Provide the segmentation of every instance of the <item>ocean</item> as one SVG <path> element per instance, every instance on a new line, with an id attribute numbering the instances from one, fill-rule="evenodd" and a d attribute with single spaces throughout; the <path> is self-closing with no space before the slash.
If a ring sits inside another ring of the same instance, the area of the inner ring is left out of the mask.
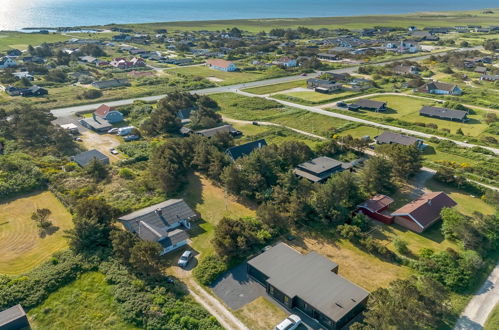
<path id="1" fill-rule="evenodd" d="M 310 17 L 347 16 L 383 14 L 395 14 L 425 11 L 467 10 L 472 9 L 493 8 L 498 6 L 497 0 L 478 0 L 474 1 L 464 0 L 358 0 L 137 0 L 0 0 L 0 30 L 17 30 L 30 27 L 60 27 L 90 25 L 99 25 L 113 23 L 135 23 L 232 19 L 257 18 Z"/>

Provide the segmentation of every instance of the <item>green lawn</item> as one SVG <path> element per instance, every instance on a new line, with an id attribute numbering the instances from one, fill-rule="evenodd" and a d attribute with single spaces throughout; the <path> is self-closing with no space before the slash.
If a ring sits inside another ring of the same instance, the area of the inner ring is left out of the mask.
<path id="1" fill-rule="evenodd" d="M 346 130 L 341 132 L 340 135 L 343 136 L 350 135 L 355 138 L 360 138 L 365 136 L 369 136 L 372 139 L 376 136 L 382 133 L 384 130 L 378 128 L 367 126 L 360 126 L 355 128 Z"/>
<path id="2" fill-rule="evenodd" d="M 484 111 L 475 110 L 475 114 L 467 116 L 471 119 L 465 123 L 438 119 L 420 116 L 419 111 L 423 105 L 428 105 L 439 106 L 439 104 L 430 100 L 425 100 L 407 96 L 389 95 L 385 95 L 368 98 L 373 100 L 387 102 L 388 111 L 376 113 L 375 112 L 366 110 L 358 110 L 355 114 L 364 118 L 375 121 L 380 121 L 381 118 L 393 118 L 412 123 L 433 123 L 437 125 L 439 129 L 445 128 L 450 129 L 451 133 L 455 134 L 457 129 L 460 127 L 465 135 L 474 136 L 479 136 L 489 126 L 482 121 Z"/>
<path id="3" fill-rule="evenodd" d="M 297 80 L 299 81 L 295 81 L 277 84 L 262 86 L 245 89 L 242 90 L 249 93 L 260 95 L 274 93 L 287 90 L 294 88 L 302 87 L 305 88 L 306 86 L 306 81 L 304 80 Z"/>
<path id="4" fill-rule="evenodd" d="M 358 94 L 357 92 L 349 91 L 340 91 L 335 93 L 329 94 L 320 93 L 313 91 L 297 91 L 295 92 L 291 92 L 280 94 L 274 95 L 275 98 L 282 99 L 288 101 L 294 101 L 300 104 L 308 105 L 323 104 L 350 97 L 354 96 Z"/>
<path id="5" fill-rule="evenodd" d="M 287 317 L 287 313 L 264 297 L 260 297 L 250 303 L 237 310 L 234 313 L 243 323 L 253 330 L 265 330 L 272 329 L 283 320 Z"/>
<path id="6" fill-rule="evenodd" d="M 255 216 L 254 208 L 246 206 L 238 202 L 232 197 L 225 194 L 223 189 L 214 185 L 211 181 L 201 176 L 193 174 L 189 176 L 187 186 L 182 196 L 190 206 L 194 208 L 200 215 L 201 219 L 198 223 L 199 226 L 193 228 L 190 234 L 192 243 L 191 246 L 197 251 L 205 255 L 213 252 L 213 247 L 211 243 L 214 233 L 214 226 L 224 217 L 234 217 Z"/>
<path id="7" fill-rule="evenodd" d="M 484 326 L 484 330 L 494 330 L 499 329 L 499 304 L 496 304 L 496 305 L 490 314 Z"/>
<path id="8" fill-rule="evenodd" d="M 63 236 L 65 230 L 72 228 L 73 224 L 71 215 L 56 197 L 50 192 L 47 191 L 18 197 L 18 198 L 0 203 L 0 274 L 17 275 L 27 272 L 49 258 L 54 253 L 68 247 L 66 240 Z M 39 231 L 35 223 L 31 218 L 31 214 L 38 208 L 48 208 L 52 213 L 49 217 L 54 226 L 54 231 L 47 235 L 40 236 Z"/>
<path id="9" fill-rule="evenodd" d="M 39 45 L 43 43 L 51 43 L 69 40 L 71 37 L 60 34 L 36 34 L 32 33 L 12 32 L 0 32 L 0 51 L 4 51 L 15 48 L 21 50 L 26 50 L 29 45 L 35 46 Z"/>
<path id="10" fill-rule="evenodd" d="M 202 77 L 208 79 L 213 83 L 220 86 L 225 85 L 229 85 L 247 82 L 262 80 L 274 77 L 285 75 L 285 71 L 279 72 L 280 71 L 269 70 L 261 72 L 226 72 L 210 68 L 206 66 L 196 66 L 192 67 L 185 67 L 169 70 L 169 73 L 179 73 L 185 75 Z"/>
<path id="11" fill-rule="evenodd" d="M 67 285 L 51 294 L 42 304 L 31 310 L 28 314 L 31 319 L 32 329 L 137 329 L 137 328 L 123 321 L 117 313 L 118 304 L 113 300 L 112 290 L 112 286 L 107 284 L 103 274 L 95 272 L 90 272 L 83 275 L 71 284 Z"/>

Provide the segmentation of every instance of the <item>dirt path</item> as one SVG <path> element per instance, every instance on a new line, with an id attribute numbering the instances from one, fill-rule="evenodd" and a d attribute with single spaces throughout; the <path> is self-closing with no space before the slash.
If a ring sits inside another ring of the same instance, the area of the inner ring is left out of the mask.
<path id="1" fill-rule="evenodd" d="M 459 318 L 454 329 L 457 330 L 467 330 L 482 329 L 486 321 L 488 316 L 495 306 L 495 305 L 499 303 L 499 263 L 496 266 L 488 277 L 485 282 L 475 294 Z"/>

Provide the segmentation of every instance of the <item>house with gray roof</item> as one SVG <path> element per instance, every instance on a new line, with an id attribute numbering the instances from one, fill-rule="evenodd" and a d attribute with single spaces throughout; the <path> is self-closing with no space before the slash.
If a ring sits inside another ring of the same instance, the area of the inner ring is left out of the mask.
<path id="1" fill-rule="evenodd" d="M 96 159 L 104 164 L 109 164 L 109 160 L 108 156 L 105 155 L 99 151 L 95 149 L 84 152 L 83 152 L 72 157 L 72 160 L 82 167 L 84 167 L 88 165 L 93 159 Z"/>
<path id="2" fill-rule="evenodd" d="M 467 116 L 469 112 L 461 110 L 455 110 L 430 106 L 423 106 L 420 110 L 420 115 L 423 116 L 447 120 L 464 122 L 468 120 Z"/>
<path id="3" fill-rule="evenodd" d="M 327 258 L 315 252 L 311 252 L 307 254 L 302 254 L 284 243 L 279 243 L 261 254 L 248 261 L 247 266 L 248 275 L 263 285 L 267 293 L 289 310 L 298 309 L 320 323 L 324 328 L 333 330 L 340 329 L 361 312 L 365 307 L 369 296 L 369 292 L 338 275 L 338 265 Z"/>
<path id="4" fill-rule="evenodd" d="M 327 157 L 319 157 L 298 165 L 294 170 L 295 175 L 306 179 L 310 181 L 315 183 L 319 182 L 320 183 L 324 182 L 333 174 L 347 169 L 351 169 L 352 167 L 351 163 L 346 163 Z"/>
<path id="5" fill-rule="evenodd" d="M 333 81 L 326 80 L 324 79 L 311 78 L 307 80 L 307 88 L 312 89 L 313 89 L 317 92 L 325 93 L 329 93 L 342 89 L 342 85 Z"/>
<path id="6" fill-rule="evenodd" d="M 454 84 L 445 83 L 436 81 L 431 81 L 415 89 L 416 92 L 427 93 L 431 94 L 444 95 L 462 95 L 463 91 L 460 87 Z"/>
<path id="7" fill-rule="evenodd" d="M 30 329 L 30 324 L 27 317 L 26 313 L 20 304 L 18 304 L 2 311 L 0 311 L 0 330 L 11 330 Z"/>
<path id="8" fill-rule="evenodd" d="M 371 110 L 377 112 L 383 111 L 387 109 L 387 103 L 385 102 L 378 101 L 367 99 L 357 99 L 359 100 L 355 100 L 352 104 L 358 108 L 369 110 Z"/>
<path id="9" fill-rule="evenodd" d="M 414 146 L 419 149 L 423 149 L 423 141 L 420 139 L 414 137 L 408 136 L 402 134 L 386 131 L 379 135 L 374 138 L 377 144 L 398 144 L 408 146 Z"/>
<path id="10" fill-rule="evenodd" d="M 222 126 L 206 129 L 195 131 L 196 134 L 201 135 L 208 138 L 214 137 L 215 135 L 220 134 L 228 133 L 232 135 L 232 136 L 236 136 L 241 135 L 241 132 L 235 129 L 230 125 L 222 125 Z"/>
<path id="11" fill-rule="evenodd" d="M 226 154 L 234 161 L 241 157 L 246 156 L 252 153 L 253 151 L 264 147 L 267 146 L 265 139 L 259 139 L 259 140 L 236 146 L 229 148 L 226 150 Z"/>
<path id="12" fill-rule="evenodd" d="M 196 213 L 181 199 L 171 199 L 117 218 L 124 226 L 129 231 L 135 234 L 140 238 L 147 241 L 157 242 L 163 247 L 162 255 L 186 245 L 189 237 L 188 231 L 191 227 L 191 221 L 198 217 Z"/>

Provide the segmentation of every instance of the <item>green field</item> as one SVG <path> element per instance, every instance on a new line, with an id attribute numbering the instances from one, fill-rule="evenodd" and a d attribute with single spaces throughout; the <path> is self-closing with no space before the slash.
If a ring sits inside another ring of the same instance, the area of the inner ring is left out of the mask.
<path id="1" fill-rule="evenodd" d="M 244 89 L 243 90 L 243 91 L 254 94 L 261 95 L 274 93 L 287 90 L 289 89 L 301 87 L 305 88 L 306 86 L 306 81 L 304 80 L 300 80 L 296 81 L 293 81 L 284 83 L 268 85 L 263 86 Z"/>
<path id="2" fill-rule="evenodd" d="M 269 70 L 261 72 L 226 72 L 210 68 L 206 66 L 195 66 L 191 67 L 183 67 L 169 70 L 168 73 L 177 73 L 189 76 L 195 76 L 205 78 L 209 80 L 216 85 L 222 86 L 267 79 L 280 76 L 286 75 L 286 71 Z"/>
<path id="3" fill-rule="evenodd" d="M 494 330 L 499 328 L 499 304 L 496 304 L 496 305 L 490 314 L 484 326 L 484 330 Z"/>
<path id="4" fill-rule="evenodd" d="M 356 127 L 357 125 L 347 121 L 340 119 L 322 115 L 291 107 L 285 107 L 276 102 L 270 104 L 275 104 L 275 108 L 269 108 L 265 106 L 271 102 L 257 97 L 249 97 L 231 93 L 212 94 L 209 96 L 218 102 L 221 108 L 221 114 L 234 119 L 253 121 L 265 121 L 277 123 L 285 126 L 302 130 L 321 136 L 328 136 L 328 130 L 333 128 L 340 131 L 346 129 Z M 264 102 L 262 106 L 263 110 L 258 109 L 259 102 Z"/>
<path id="5" fill-rule="evenodd" d="M 17 275 L 27 272 L 49 258 L 54 253 L 63 249 L 67 248 L 67 243 L 64 237 L 64 230 L 70 229 L 73 224 L 71 215 L 56 197 L 50 192 L 45 192 L 32 194 L 20 197 L 6 202 L 0 203 L 0 274 Z M 56 229 L 55 231 L 47 235 L 40 236 L 39 231 L 35 223 L 31 218 L 31 214 L 38 208 L 48 208 L 52 213 L 49 217 Z"/>
<path id="6" fill-rule="evenodd" d="M 294 102 L 305 105 L 310 105 L 323 104 L 346 98 L 352 97 L 359 94 L 357 92 L 349 91 L 341 91 L 336 93 L 328 94 L 319 93 L 314 91 L 298 91 L 294 92 L 289 92 L 281 94 L 273 95 L 273 97 L 287 101 Z"/>
<path id="7" fill-rule="evenodd" d="M 21 32 L 0 32 L 0 51 L 5 51 L 11 49 L 18 49 L 22 51 L 27 49 L 29 45 L 35 46 L 39 45 L 43 43 L 50 43 L 63 41 L 68 40 L 72 37 L 66 36 L 58 33 L 46 34 L 23 33 Z"/>
<path id="8" fill-rule="evenodd" d="M 152 32 L 157 29 L 164 28 L 171 30 L 222 30 L 236 26 L 241 29 L 253 32 L 268 31 L 274 28 L 296 28 L 300 26 L 304 26 L 317 29 L 322 28 L 336 29 L 338 28 L 357 29 L 379 25 L 395 27 L 405 27 L 413 25 L 422 28 L 426 26 L 450 26 L 476 24 L 485 25 L 496 25 L 499 18 L 499 11 L 496 10 L 493 14 L 484 14 L 482 9 L 472 11 L 455 11 L 427 13 L 416 13 L 404 15 L 384 15 L 341 17 L 288 18 L 251 19 L 229 20 L 195 21 L 179 22 L 170 22 L 143 24 L 125 24 L 117 26 L 133 27 L 137 31 Z"/>
<path id="9" fill-rule="evenodd" d="M 138 329 L 130 324 L 125 323 L 117 313 L 118 305 L 113 299 L 112 286 L 107 284 L 103 274 L 95 272 L 83 274 L 82 276 L 71 284 L 67 285 L 51 294 L 42 304 L 31 310 L 28 314 L 31 319 L 32 329 Z"/>

